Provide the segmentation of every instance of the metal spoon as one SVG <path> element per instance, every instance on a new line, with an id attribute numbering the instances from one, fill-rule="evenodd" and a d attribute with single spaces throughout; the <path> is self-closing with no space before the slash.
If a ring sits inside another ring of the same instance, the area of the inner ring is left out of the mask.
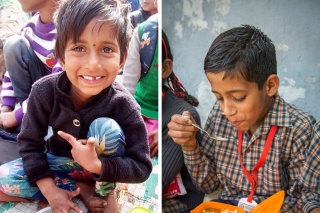
<path id="1" fill-rule="evenodd" d="M 215 140 L 222 141 L 228 141 L 228 139 L 221 137 L 216 136 L 212 136 L 205 130 L 201 128 L 198 124 L 192 123 L 192 127 L 193 126 L 197 128 L 208 135 L 209 137 Z"/>

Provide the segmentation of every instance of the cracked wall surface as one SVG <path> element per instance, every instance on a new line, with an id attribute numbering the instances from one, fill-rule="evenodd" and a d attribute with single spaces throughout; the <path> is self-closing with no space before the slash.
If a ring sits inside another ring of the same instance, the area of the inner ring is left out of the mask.
<path id="1" fill-rule="evenodd" d="M 320 119 L 320 100 L 319 96 L 320 90 L 320 31 L 319 27 L 320 17 L 320 1 L 314 0 L 308 0 L 304 1 L 296 0 L 286 0 L 282 1 L 274 0 L 263 1 L 247 0 L 162 0 L 162 27 L 168 36 L 172 47 L 174 58 L 174 71 L 187 89 L 189 93 L 196 96 L 200 103 L 197 109 L 201 116 L 202 124 L 204 124 L 215 99 L 214 95 L 210 92 L 210 86 L 205 77 L 203 67 L 203 61 L 206 53 L 213 40 L 222 32 L 228 29 L 245 24 L 256 26 L 269 36 L 273 41 L 276 47 L 277 54 L 278 72 L 280 79 L 280 86 L 279 93 L 285 100 L 314 115 L 316 119 Z"/>

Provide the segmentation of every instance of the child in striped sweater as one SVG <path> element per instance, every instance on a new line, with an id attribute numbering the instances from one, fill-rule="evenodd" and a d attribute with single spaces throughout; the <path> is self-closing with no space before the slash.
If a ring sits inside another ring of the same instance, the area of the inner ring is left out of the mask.
<path id="1" fill-rule="evenodd" d="M 24 12 L 36 12 L 22 28 L 20 35 L 13 36 L 6 40 L 4 47 L 4 55 L 6 68 L 7 70 L 4 77 L 1 92 L 2 103 L 0 117 L 0 124 L 3 129 L 10 130 L 20 125 L 24 114 L 26 110 L 26 100 L 27 100 L 33 83 L 37 80 L 46 75 L 57 72 L 62 70 L 54 54 L 54 49 L 56 38 L 56 30 L 55 25 L 53 22 L 53 14 L 57 5 L 58 0 L 39 0 L 35 1 L 28 0 L 24 1 L 19 1 Z M 18 102 L 20 106 L 16 107 Z"/>

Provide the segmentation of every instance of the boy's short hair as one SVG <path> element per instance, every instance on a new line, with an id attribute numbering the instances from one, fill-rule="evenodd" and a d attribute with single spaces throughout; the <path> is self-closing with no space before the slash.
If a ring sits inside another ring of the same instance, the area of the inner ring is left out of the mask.
<path id="1" fill-rule="evenodd" d="M 231 76 L 231 77 L 240 72 L 245 79 L 250 82 L 256 82 L 258 86 L 259 90 L 261 90 L 268 77 L 273 74 L 277 74 L 277 64 L 275 47 L 271 39 L 266 36 L 262 31 L 252 26 L 247 25 L 243 25 L 240 27 L 233 28 L 220 34 L 212 43 L 208 51 L 204 61 L 204 67 L 205 73 L 217 73 L 225 71 L 224 78 Z"/>
<path id="2" fill-rule="evenodd" d="M 126 53 L 130 42 L 132 31 L 130 21 L 128 18 L 128 14 L 130 11 L 130 5 L 123 3 L 119 0 L 61 0 L 59 6 L 56 11 L 54 18 L 57 31 L 56 45 L 55 48 L 56 56 L 64 63 L 64 52 L 68 41 L 72 38 L 74 43 L 78 42 L 80 36 L 88 24 L 93 18 L 97 17 L 101 18 L 101 21 L 105 22 L 113 27 L 115 36 L 119 44 L 121 53 L 120 57 L 120 61 L 123 62 Z"/>

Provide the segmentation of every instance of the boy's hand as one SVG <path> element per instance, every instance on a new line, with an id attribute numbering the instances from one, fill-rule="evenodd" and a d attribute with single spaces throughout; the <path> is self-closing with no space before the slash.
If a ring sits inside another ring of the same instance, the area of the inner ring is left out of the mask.
<path id="1" fill-rule="evenodd" d="M 9 106 L 2 106 L 0 112 L 2 113 L 7 112 L 11 112 L 12 110 L 13 109 Z"/>
<path id="2" fill-rule="evenodd" d="M 45 197 L 48 201 L 53 213 L 69 213 L 70 210 L 74 210 L 77 213 L 83 213 L 83 212 L 78 205 L 71 201 L 71 198 L 78 196 L 80 193 L 80 188 L 78 188 L 74 191 L 68 191 L 60 188 L 56 186 L 52 178 L 44 178 L 37 181 L 37 184 L 40 190 Z"/>
<path id="3" fill-rule="evenodd" d="M 312 213 L 320 213 L 320 208 L 316 208 L 314 209 L 313 209 L 309 212 Z"/>
<path id="4" fill-rule="evenodd" d="M 177 114 L 172 116 L 171 120 L 168 124 L 169 131 L 168 134 L 173 139 L 175 143 L 181 145 L 182 149 L 187 150 L 193 150 L 197 147 L 196 138 L 196 132 L 199 130 L 191 125 L 193 124 L 191 123 L 195 122 L 191 115 L 189 111 L 184 111 L 181 116 Z"/>
<path id="5" fill-rule="evenodd" d="M 47 196 L 46 197 L 48 201 L 53 213 L 57 212 L 61 213 L 69 213 L 70 210 L 73 210 L 78 213 L 83 213 L 83 212 L 79 206 L 75 203 L 71 201 L 71 198 L 78 196 L 80 193 L 80 188 L 78 188 L 74 191 L 68 191 L 57 187 L 53 187 L 51 190 L 51 193 Z"/>
<path id="6" fill-rule="evenodd" d="M 158 153 L 158 130 L 155 130 L 153 131 L 147 136 L 152 137 L 153 137 L 153 140 L 151 144 L 150 145 L 150 153 L 151 157 L 156 156 Z"/>
<path id="7" fill-rule="evenodd" d="M 0 118 L 0 126 L 1 126 L 5 129 L 9 129 L 15 127 L 19 125 L 19 122 L 16 120 L 15 115 L 13 111 L 7 112 L 2 112 L 2 111 L 1 109 Z"/>
<path id="8" fill-rule="evenodd" d="M 71 152 L 73 159 L 83 167 L 87 170 L 92 173 L 101 174 L 101 162 L 99 159 L 95 150 L 95 138 L 91 137 L 87 140 L 83 139 L 77 140 L 76 138 L 69 134 L 62 131 L 58 131 L 58 135 L 59 135 L 67 141 L 69 142 L 72 147 Z"/>

